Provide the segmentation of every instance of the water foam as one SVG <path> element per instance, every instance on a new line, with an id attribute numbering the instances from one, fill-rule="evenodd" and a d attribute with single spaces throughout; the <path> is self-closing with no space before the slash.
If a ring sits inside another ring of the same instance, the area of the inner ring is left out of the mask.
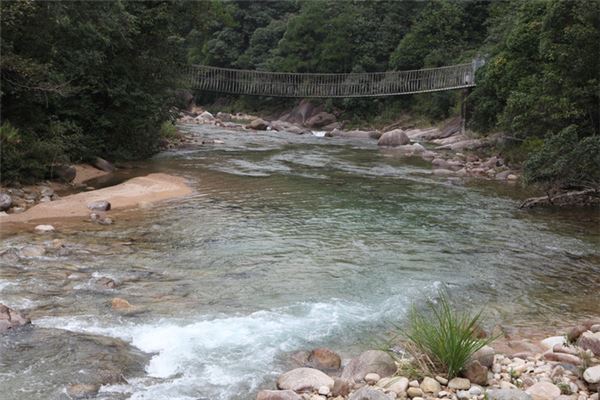
<path id="1" fill-rule="evenodd" d="M 160 321 L 137 325 L 128 322 L 120 326 L 100 322 L 92 317 L 48 318 L 37 321 L 37 325 L 87 333 L 101 334 L 121 338 L 143 351 L 154 354 L 146 369 L 149 376 L 164 379 L 158 383 L 131 385 L 132 399 L 186 399 L 190 396 L 205 396 L 210 399 L 232 399 L 243 398 L 260 386 L 268 376 L 273 377 L 277 372 L 277 357 L 283 353 L 299 350 L 318 345 L 328 338 L 343 336 L 348 330 L 355 330 L 386 318 L 387 313 L 399 314 L 405 309 L 399 306 L 398 300 L 387 299 L 385 308 L 371 307 L 360 304 L 337 300 L 327 303 L 299 303 L 285 307 L 242 315 L 197 318 L 196 322 L 188 323 L 181 321 Z M 395 303 L 394 309 L 389 309 L 390 303 Z"/>

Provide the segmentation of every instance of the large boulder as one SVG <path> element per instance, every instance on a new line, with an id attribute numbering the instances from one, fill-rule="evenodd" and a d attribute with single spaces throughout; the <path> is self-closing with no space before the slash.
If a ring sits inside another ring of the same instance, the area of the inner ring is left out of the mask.
<path id="1" fill-rule="evenodd" d="M 31 323 L 30 319 L 24 316 L 18 312 L 0 303 L 0 333 Z"/>
<path id="2" fill-rule="evenodd" d="M 397 369 L 396 365 L 392 357 L 386 352 L 379 350 L 370 350 L 362 353 L 359 357 L 352 359 L 344 369 L 340 378 L 348 380 L 352 379 L 357 382 L 362 382 L 368 373 L 376 373 L 383 378 L 393 375 Z"/>
<path id="3" fill-rule="evenodd" d="M 7 210 L 11 207 L 12 203 L 12 197 L 5 193 L 0 193 L 0 211 L 5 211 Z"/>
<path id="4" fill-rule="evenodd" d="M 261 390 L 257 395 L 256 400 L 303 400 L 298 394 L 291 390 Z"/>
<path id="5" fill-rule="evenodd" d="M 257 118 L 253 120 L 246 126 L 247 129 L 258 130 L 265 130 L 269 127 L 269 123 L 261 118 Z"/>
<path id="6" fill-rule="evenodd" d="M 320 112 L 315 115 L 311 117 L 306 121 L 305 125 L 311 128 L 319 128 L 335 123 L 336 119 L 335 115 L 325 112 Z"/>
<path id="7" fill-rule="evenodd" d="M 91 164 L 95 167 L 103 171 L 108 172 L 112 172 L 116 169 L 115 168 L 111 163 L 106 160 L 99 157 L 97 157 L 92 160 Z"/>
<path id="8" fill-rule="evenodd" d="M 282 116 L 280 119 L 294 124 L 298 124 L 302 125 L 311 117 L 321 111 L 321 107 L 316 107 L 308 100 L 304 99 L 288 113 Z"/>
<path id="9" fill-rule="evenodd" d="M 579 346 L 585 350 L 589 350 L 597 356 L 600 356 L 600 332 L 593 333 L 590 331 L 585 331 L 579 338 L 578 342 Z"/>
<path id="10" fill-rule="evenodd" d="M 277 388 L 285 390 L 292 390 L 296 392 L 309 392 L 318 391 L 322 386 L 326 386 L 330 389 L 332 389 L 334 385 L 334 380 L 323 372 L 313 368 L 296 368 L 281 375 L 277 381 Z"/>
<path id="11" fill-rule="evenodd" d="M 74 180 L 76 176 L 77 172 L 75 167 L 68 165 L 54 165 L 51 169 L 51 178 L 61 180 L 66 182 L 70 182 Z"/>
<path id="12" fill-rule="evenodd" d="M 389 400 L 390 398 L 381 391 L 368 386 L 365 386 L 353 393 L 349 396 L 348 400 Z"/>
<path id="13" fill-rule="evenodd" d="M 386 132 L 379 138 L 378 143 L 379 146 L 386 146 L 393 147 L 410 144 L 410 140 L 404 131 L 400 129 L 396 129 L 391 131 Z"/>
<path id="14" fill-rule="evenodd" d="M 194 102 L 194 97 L 192 93 L 188 90 L 184 89 L 180 89 L 175 92 L 175 103 L 178 108 L 185 110 L 191 110 Z"/>

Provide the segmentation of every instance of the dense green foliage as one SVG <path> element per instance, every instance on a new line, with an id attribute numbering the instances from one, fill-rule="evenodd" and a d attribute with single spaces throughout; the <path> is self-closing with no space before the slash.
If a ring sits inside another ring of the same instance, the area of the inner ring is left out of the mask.
<path id="1" fill-rule="evenodd" d="M 176 89 L 184 86 L 179 77 L 184 63 L 201 63 L 225 67 L 294 72 L 368 72 L 438 66 L 470 61 L 481 54 L 488 62 L 478 73 L 477 85 L 468 98 L 469 127 L 482 135 L 503 132 L 505 137 L 502 152 L 513 162 L 525 162 L 528 181 L 564 186 L 598 186 L 599 84 L 600 17 L 598 0 L 522 0 L 453 2 L 448 0 L 414 1 L 391 1 L 284 0 L 264 2 L 210 0 L 202 2 L 168 1 L 138 2 L 2 2 L 2 56 L 1 67 L 2 89 L 2 172 L 4 180 L 24 176 L 38 178 L 44 175 L 48 165 L 100 155 L 116 158 L 144 157 L 155 150 L 162 122 L 168 120 Z M 342 112 L 342 118 L 353 122 L 386 124 L 406 113 L 436 121 L 458 113 L 462 93 L 453 91 L 383 99 L 326 99 L 326 109 Z M 286 101 L 245 97 L 237 100 L 254 110 L 275 106 L 286 107 Z"/>
<path id="2" fill-rule="evenodd" d="M 169 118 L 169 112 L 186 58 L 185 40 L 176 28 L 189 17 L 184 6 L 168 2 L 20 2 L 1 2 L 2 23 L 1 60 L 2 98 L 1 171 L 3 180 L 44 178 L 52 164 L 78 160 L 98 155 L 120 158 L 135 158 L 147 156 L 156 149 L 161 123 Z"/>

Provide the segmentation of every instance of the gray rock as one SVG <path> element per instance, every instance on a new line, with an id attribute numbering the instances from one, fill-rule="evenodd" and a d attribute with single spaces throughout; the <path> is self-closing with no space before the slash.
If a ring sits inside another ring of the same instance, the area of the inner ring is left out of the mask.
<path id="1" fill-rule="evenodd" d="M 420 386 L 421 390 L 425 393 L 429 393 L 434 395 L 434 397 L 437 397 L 437 395 L 441 390 L 441 386 L 439 382 L 434 379 L 430 377 L 425 377 L 421 383 Z"/>
<path id="2" fill-rule="evenodd" d="M 42 197 L 51 197 L 54 195 L 54 191 L 53 189 L 49 187 L 44 186 L 40 188 L 40 193 Z"/>
<path id="3" fill-rule="evenodd" d="M 334 380 L 323 372 L 312 368 L 296 368 L 281 375 L 277 381 L 277 386 L 279 389 L 290 390 L 297 392 L 310 392 L 317 391 L 322 386 L 327 386 L 332 389 L 334 385 Z"/>
<path id="4" fill-rule="evenodd" d="M 531 396 L 523 391 L 518 389 L 493 389 L 487 391 L 487 396 L 489 400 L 532 400 Z"/>
<path id="5" fill-rule="evenodd" d="M 359 357 L 352 359 L 344 369 L 340 378 L 347 380 L 353 380 L 356 382 L 363 382 L 364 377 L 369 373 L 376 373 L 382 378 L 390 376 L 396 372 L 397 368 L 393 359 L 388 353 L 380 350 L 370 350 L 362 353 Z"/>
<path id="6" fill-rule="evenodd" d="M 331 391 L 332 396 L 346 396 L 349 394 L 351 387 L 352 389 L 352 384 L 348 381 L 340 378 L 338 377 L 334 377 L 334 385 Z"/>
<path id="7" fill-rule="evenodd" d="M 0 211 L 5 211 L 7 210 L 11 207 L 12 203 L 12 197 L 5 193 L 0 193 Z"/>
<path id="8" fill-rule="evenodd" d="M 18 312 L 0 303 L 0 333 L 31 323 L 30 319 L 24 316 Z"/>
<path id="9" fill-rule="evenodd" d="M 115 171 L 115 167 L 109 162 L 106 160 L 99 157 L 96 157 L 92 162 L 91 164 L 95 167 L 103 171 L 107 172 L 111 172 Z"/>
<path id="10" fill-rule="evenodd" d="M 585 350 L 590 350 L 595 356 L 600 356 L 600 332 L 596 332 L 586 331 L 579 337 L 578 344 L 581 347 Z"/>
<path id="11" fill-rule="evenodd" d="M 400 129 L 396 129 L 391 131 L 386 132 L 379 138 L 378 143 L 379 146 L 388 146 L 393 147 L 410 144 L 410 140 L 404 131 Z"/>
<path id="12" fill-rule="evenodd" d="M 54 232 L 55 230 L 55 228 L 51 225 L 37 225 L 34 229 L 35 231 L 39 233 L 43 233 Z"/>
<path id="13" fill-rule="evenodd" d="M 302 398 L 292 390 L 261 390 L 257 395 L 256 400 L 302 400 Z"/>
<path id="14" fill-rule="evenodd" d="M 583 377 L 585 381 L 591 384 L 596 384 L 600 383 L 600 365 L 595 365 L 597 366 L 590 367 L 585 370 L 583 374 Z"/>
<path id="15" fill-rule="evenodd" d="M 50 171 L 50 176 L 55 179 L 60 179 L 61 181 L 70 182 L 74 179 L 77 174 L 77 171 L 74 166 L 70 165 L 53 165 Z"/>
<path id="16" fill-rule="evenodd" d="M 111 203 L 105 200 L 97 200 L 99 201 L 94 201 L 90 203 L 87 205 L 88 209 L 92 210 L 93 211 L 107 211 L 111 209 Z"/>
<path id="17" fill-rule="evenodd" d="M 320 112 L 309 118 L 305 125 L 311 128 L 319 128 L 335 123 L 336 119 L 335 115 L 325 112 Z"/>
<path id="18" fill-rule="evenodd" d="M 490 346 L 485 346 L 477 351 L 472 355 L 471 360 L 476 360 L 480 362 L 480 364 L 486 367 L 491 368 L 494 362 L 495 350 Z"/>
<path id="19" fill-rule="evenodd" d="M 348 400 L 390 400 L 388 396 L 386 396 L 383 392 L 368 386 L 365 386 L 353 393 L 349 396 Z"/>
<path id="20" fill-rule="evenodd" d="M 412 398 L 416 397 L 420 397 L 424 396 L 424 394 L 423 390 L 417 387 L 410 387 L 407 389 L 407 393 L 408 397 Z"/>
<path id="21" fill-rule="evenodd" d="M 257 118 L 253 120 L 246 126 L 247 129 L 258 130 L 265 130 L 269 127 L 269 123 L 261 118 Z"/>
<path id="22" fill-rule="evenodd" d="M 456 377 L 449 381 L 448 386 L 448 388 L 458 390 L 468 390 L 471 386 L 470 380 L 469 379 Z"/>

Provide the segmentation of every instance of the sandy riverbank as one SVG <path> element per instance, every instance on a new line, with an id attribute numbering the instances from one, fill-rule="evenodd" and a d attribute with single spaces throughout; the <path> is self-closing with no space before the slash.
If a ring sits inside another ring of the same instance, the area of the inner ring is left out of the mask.
<path id="1" fill-rule="evenodd" d="M 70 195 L 55 201 L 37 204 L 23 213 L 6 215 L 0 218 L 0 224 L 17 223 L 23 223 L 43 220 L 48 222 L 73 217 L 87 217 L 90 213 L 87 205 L 94 201 L 105 200 L 111 203 L 111 210 L 130 208 L 150 204 L 169 199 L 185 196 L 191 194 L 192 190 L 184 178 L 162 173 L 154 173 L 144 176 L 134 178 L 120 184 L 111 187 Z"/>

